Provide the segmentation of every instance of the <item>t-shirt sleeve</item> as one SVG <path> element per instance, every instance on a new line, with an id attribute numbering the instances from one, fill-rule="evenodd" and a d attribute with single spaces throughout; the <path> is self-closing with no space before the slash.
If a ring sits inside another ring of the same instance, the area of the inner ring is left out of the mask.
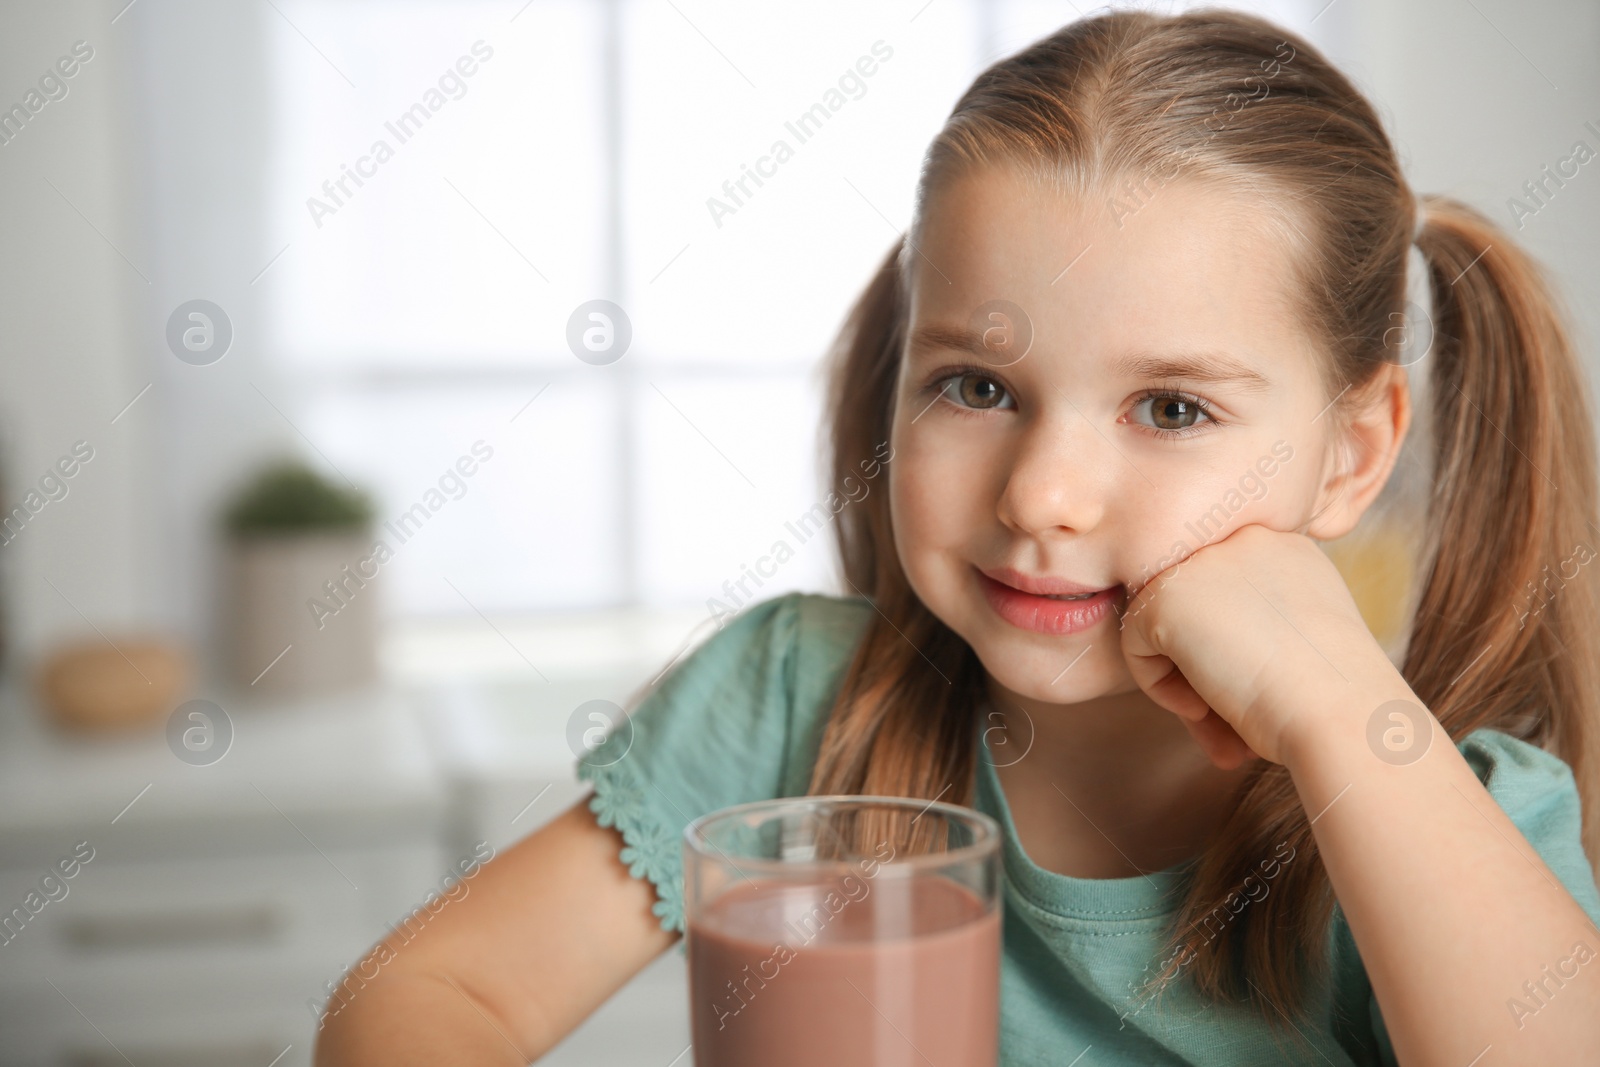
<path id="1" fill-rule="evenodd" d="M 595 786 L 589 805 L 601 826 L 618 828 L 625 844 L 619 855 L 635 877 L 649 878 L 658 896 L 653 908 L 665 930 L 684 931 L 681 848 L 684 829 L 692 819 L 730 805 L 783 796 L 792 735 L 795 686 L 794 670 L 801 594 L 790 594 L 751 605 L 674 666 L 641 698 L 635 709 L 577 762 L 577 777 Z"/>
<path id="2" fill-rule="evenodd" d="M 1600 894 L 1592 868 L 1581 844 L 1581 800 L 1570 768 L 1560 757 L 1497 730 L 1477 729 L 1457 745 L 1490 794 L 1594 923 L 1600 924 Z M 1369 994 L 1369 1014 L 1383 1067 L 1399 1067 L 1375 996 Z"/>

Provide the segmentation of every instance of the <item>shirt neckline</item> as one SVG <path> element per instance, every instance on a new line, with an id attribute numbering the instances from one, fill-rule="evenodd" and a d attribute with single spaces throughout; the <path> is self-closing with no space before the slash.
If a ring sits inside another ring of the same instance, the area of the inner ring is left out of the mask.
<path id="1" fill-rule="evenodd" d="M 1168 869 L 1119 878 L 1080 878 L 1044 869 L 1034 862 L 1022 848 L 983 730 L 977 739 L 976 806 L 996 819 L 1002 830 L 1002 857 L 1006 879 L 1021 897 L 1037 909 L 1058 917 L 1130 922 L 1165 918 L 1178 909 L 1178 889 L 1196 861 L 1192 859 Z"/>

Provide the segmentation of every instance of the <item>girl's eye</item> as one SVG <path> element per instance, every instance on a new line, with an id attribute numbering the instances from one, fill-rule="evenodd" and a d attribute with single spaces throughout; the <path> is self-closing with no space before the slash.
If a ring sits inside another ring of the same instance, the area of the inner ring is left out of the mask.
<path id="1" fill-rule="evenodd" d="M 1157 431 L 1158 436 L 1184 436 L 1197 431 L 1196 427 L 1204 424 L 1200 421 L 1215 421 L 1203 402 L 1189 394 L 1167 390 L 1147 392 L 1136 401 L 1133 410 L 1137 411 L 1149 404 L 1151 421 L 1143 424 L 1149 425 Z"/>
<path id="2" fill-rule="evenodd" d="M 957 406 L 980 410 L 1015 407 L 1014 401 L 998 381 L 981 373 L 969 371 L 949 376 L 938 384 L 942 394 L 954 397 Z"/>

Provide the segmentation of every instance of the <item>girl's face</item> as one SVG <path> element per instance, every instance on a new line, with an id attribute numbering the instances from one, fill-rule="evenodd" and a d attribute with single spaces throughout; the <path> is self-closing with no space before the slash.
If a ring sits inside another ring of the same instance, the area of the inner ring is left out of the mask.
<path id="1" fill-rule="evenodd" d="M 1073 703 L 1135 689 L 1120 650 L 1119 618 L 1129 596 L 1165 568 L 1247 523 L 1303 533 L 1318 506 L 1334 431 L 1313 343 L 1291 310 L 1290 255 L 1250 206 L 1211 187 L 1179 181 L 1145 191 L 1142 206 L 1110 195 L 1073 201 L 1008 169 L 993 167 L 953 182 L 931 199 L 913 257 L 910 329 L 894 402 L 890 496 L 897 552 L 914 591 L 933 612 L 972 646 L 991 677 L 1014 694 L 1050 703 Z M 1109 593 L 1077 602 L 1040 596 L 1064 587 Z"/>

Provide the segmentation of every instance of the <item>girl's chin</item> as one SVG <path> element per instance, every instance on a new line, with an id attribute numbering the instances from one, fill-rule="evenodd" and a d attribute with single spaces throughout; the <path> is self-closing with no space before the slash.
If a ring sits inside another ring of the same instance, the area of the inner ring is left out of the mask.
<path id="1" fill-rule="evenodd" d="M 991 681 L 1010 693 L 1029 700 L 1059 704 L 1077 703 L 1130 691 L 1138 687 L 1123 668 L 1108 673 L 1104 664 L 1090 664 L 1094 651 L 1083 652 L 1074 657 L 1067 657 L 1058 664 L 1051 662 L 1041 663 L 1031 656 L 1027 662 L 1008 662 L 1006 656 L 988 657 L 980 651 L 980 657 Z"/>

